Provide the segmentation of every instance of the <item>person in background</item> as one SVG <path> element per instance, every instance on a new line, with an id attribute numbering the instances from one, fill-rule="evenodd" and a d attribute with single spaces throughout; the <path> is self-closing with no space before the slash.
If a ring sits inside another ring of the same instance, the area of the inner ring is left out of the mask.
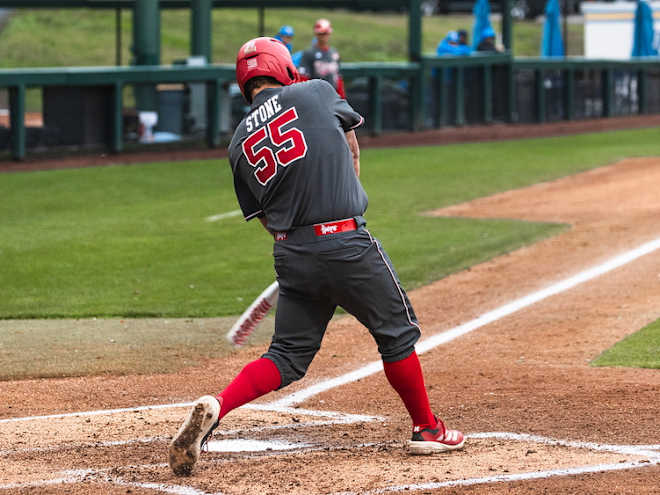
<path id="1" fill-rule="evenodd" d="M 496 46 L 495 41 L 496 34 L 492 27 L 488 26 L 482 30 L 479 43 L 476 50 L 482 52 L 499 52 Z"/>
<path id="2" fill-rule="evenodd" d="M 471 54 L 471 49 L 467 43 L 467 33 L 464 29 L 460 31 L 450 31 L 444 39 L 439 43 L 436 51 L 437 55 L 444 55 L 463 56 Z"/>
<path id="3" fill-rule="evenodd" d="M 438 45 L 436 50 L 437 56 L 449 56 L 454 57 L 465 56 L 469 56 L 471 52 L 471 48 L 467 43 L 467 31 L 462 30 L 458 31 L 449 31 L 446 36 Z M 455 73 L 457 69 L 448 67 L 436 68 L 432 69 L 433 87 L 432 105 L 437 105 L 440 97 L 440 86 L 444 85 L 453 89 L 456 79 Z M 455 100 L 451 99 L 448 103 L 450 110 L 452 116 L 455 112 Z"/>
<path id="4" fill-rule="evenodd" d="M 299 64 L 297 64 L 300 76 L 304 79 L 322 79 L 330 83 L 341 97 L 345 99 L 345 94 L 343 82 L 340 73 L 340 57 L 338 52 L 334 48 L 330 46 L 330 36 L 333 31 L 330 21 L 322 18 L 317 20 L 314 26 L 315 39 L 310 48 L 304 51 L 300 60 Z"/>
<path id="5" fill-rule="evenodd" d="M 459 31 L 458 29 L 459 42 L 459 46 L 468 46 L 468 31 L 464 29 L 460 29 Z"/>
<path id="6" fill-rule="evenodd" d="M 290 53 L 292 53 L 292 40 L 294 36 L 294 30 L 292 26 L 288 25 L 283 25 L 278 32 L 274 37 L 276 39 L 282 42 L 286 46 Z"/>

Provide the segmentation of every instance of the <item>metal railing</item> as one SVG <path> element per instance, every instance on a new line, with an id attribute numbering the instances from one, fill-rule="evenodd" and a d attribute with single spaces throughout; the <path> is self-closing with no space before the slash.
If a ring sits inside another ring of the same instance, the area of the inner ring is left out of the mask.
<path id="1" fill-rule="evenodd" d="M 512 58 L 508 53 L 460 57 L 424 57 L 418 63 L 347 63 L 342 65 L 342 73 L 347 82 L 349 100 L 366 118 L 368 132 L 379 134 L 385 130 L 407 129 L 411 130 L 501 122 L 524 123 L 660 113 L 660 58 L 619 61 L 611 60 Z M 106 145 L 112 153 L 124 150 L 124 136 L 122 118 L 124 108 L 123 89 L 132 85 L 169 83 L 206 84 L 206 143 L 215 148 L 220 142 L 220 110 L 225 101 L 220 93 L 235 78 L 232 65 L 211 65 L 201 67 L 179 66 L 156 66 L 93 68 L 23 69 L 0 70 L 0 86 L 9 90 L 10 136 L 9 145 L 12 157 L 19 160 L 26 155 L 25 102 L 27 88 L 72 87 L 104 87 L 110 100 L 110 130 Z"/>
<path id="2" fill-rule="evenodd" d="M 112 152 L 121 152 L 124 146 L 123 133 L 123 90 L 125 86 L 137 84 L 182 83 L 205 83 L 207 87 L 207 117 L 206 138 L 208 146 L 213 147 L 219 145 L 219 111 L 220 105 L 219 92 L 221 85 L 234 79 L 234 66 L 211 65 L 203 67 L 161 66 L 82 68 L 12 69 L 0 70 L 0 86 L 9 90 L 10 144 L 12 157 L 17 160 L 24 159 L 26 151 L 25 104 L 26 89 L 33 87 L 43 88 L 56 86 L 67 87 L 106 87 L 111 95 L 111 133 L 108 146 Z"/>
<path id="3" fill-rule="evenodd" d="M 660 58 L 654 57 L 636 59 L 628 61 L 582 59 L 584 58 L 548 59 L 533 58 L 525 59 L 514 59 L 512 67 L 517 79 L 512 84 L 521 90 L 514 102 L 512 113 L 513 120 L 520 122 L 545 122 L 551 120 L 573 120 L 577 118 L 605 118 L 615 116 L 654 113 L 660 112 L 655 96 L 660 90 L 658 75 L 660 68 Z M 530 99 L 533 104 L 533 112 L 522 112 L 519 104 L 525 100 L 520 97 L 526 84 L 533 87 L 533 95 Z M 527 84 L 523 81 L 527 73 Z"/>

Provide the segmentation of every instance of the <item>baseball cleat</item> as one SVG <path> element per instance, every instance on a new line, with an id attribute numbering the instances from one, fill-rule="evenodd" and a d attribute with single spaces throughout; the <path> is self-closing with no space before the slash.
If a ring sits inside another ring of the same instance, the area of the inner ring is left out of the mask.
<path id="1" fill-rule="evenodd" d="M 218 426 L 221 404 L 217 398 L 208 395 L 200 398 L 195 402 L 192 409 L 170 444 L 169 449 L 169 465 L 176 476 L 189 476 L 200 455 L 201 450 L 214 430 Z"/>
<path id="2" fill-rule="evenodd" d="M 414 426 L 412 438 L 408 443 L 408 449 L 410 454 L 417 455 L 426 455 L 441 452 L 456 450 L 463 448 L 465 441 L 463 433 L 457 430 L 447 430 L 444 424 L 441 420 L 437 420 L 436 428 L 426 428 L 422 429 L 418 426 Z"/>

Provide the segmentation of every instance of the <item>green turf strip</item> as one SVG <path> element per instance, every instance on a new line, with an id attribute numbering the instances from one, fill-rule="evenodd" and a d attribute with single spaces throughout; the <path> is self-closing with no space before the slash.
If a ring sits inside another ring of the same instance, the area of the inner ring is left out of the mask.
<path id="1" fill-rule="evenodd" d="M 115 11 L 103 9 L 16 9 L 3 29 L 0 47 L 0 67 L 111 66 L 116 64 L 115 29 Z M 406 13 L 384 12 L 352 12 L 341 10 L 297 9 L 265 9 L 265 35 L 274 35 L 282 24 L 291 24 L 297 33 L 293 41 L 294 52 L 309 47 L 313 37 L 312 25 L 320 17 L 328 17 L 333 23 L 332 45 L 338 49 L 344 62 L 375 61 L 401 61 L 407 59 L 407 40 L 408 18 Z M 212 56 L 215 63 L 234 63 L 237 51 L 246 40 L 258 36 L 259 16 L 257 9 L 241 9 L 215 8 L 213 12 Z M 190 11 L 185 9 L 162 10 L 161 19 L 161 60 L 164 65 L 188 57 L 190 53 Z M 423 52 L 434 53 L 439 42 L 450 30 L 465 29 L 471 34 L 474 20 L 472 14 L 423 17 Z M 516 21 L 513 44 L 516 55 L 539 56 L 543 25 L 533 21 Z M 129 8 L 122 13 L 122 63 L 127 66 L 131 61 L 132 14 Z M 569 24 L 568 54 L 581 55 L 583 46 L 583 24 Z M 493 19 L 493 27 L 500 32 L 499 20 Z"/>
<path id="2" fill-rule="evenodd" d="M 126 319 L 0 320 L 0 380 L 109 374 L 150 374 L 172 372 L 185 367 L 201 365 L 209 358 L 219 357 L 230 353 L 232 348 L 224 336 L 235 321 L 233 317 L 206 319 Z M 273 329 L 273 317 L 270 316 L 259 325 L 250 339 L 249 344 L 264 343 L 269 339 Z"/>
<path id="3" fill-rule="evenodd" d="M 1 175 L 0 187 L 0 257 L 0 318 L 115 316 L 201 317 L 237 314 L 274 279 L 271 255 L 272 241 L 257 222 L 245 223 L 240 216 L 213 222 L 204 221 L 207 216 L 237 210 L 231 176 L 226 160 L 122 166 Z M 412 288 L 557 232 L 562 226 L 507 220 L 482 220 L 423 217 L 419 213 L 435 208 L 569 174 L 627 156 L 660 154 L 656 129 L 526 141 L 362 151 L 362 179 L 371 200 L 367 215 L 371 231 L 382 240 L 407 288 Z"/>
<path id="4" fill-rule="evenodd" d="M 656 320 L 655 322 L 627 337 L 611 348 L 607 350 L 591 363 L 595 366 L 610 366 L 627 367 L 650 368 L 660 369 L 660 320 Z"/>
<path id="5" fill-rule="evenodd" d="M 0 67 L 7 68 L 80 66 L 112 66 L 116 65 L 115 12 L 105 9 L 16 9 L 3 29 L 0 47 Z M 332 45 L 338 49 L 344 62 L 385 61 L 407 61 L 407 41 L 408 19 L 406 13 L 390 12 L 352 12 L 341 10 L 297 9 L 266 9 L 265 22 L 265 34 L 272 35 L 284 24 L 291 24 L 297 32 L 293 42 L 295 52 L 309 47 L 313 37 L 312 26 L 318 17 L 328 17 L 333 23 Z M 258 35 L 259 18 L 257 9 L 239 9 L 215 8 L 213 12 L 212 59 L 214 63 L 234 63 L 237 51 L 245 41 Z M 190 11 L 185 9 L 170 9 L 161 11 L 161 63 L 167 65 L 190 56 Z M 474 19 L 471 14 L 423 17 L 422 49 L 425 53 L 434 54 L 438 43 L 450 30 L 465 29 L 471 33 Z M 513 33 L 515 56 L 539 56 L 543 25 L 534 21 L 516 21 Z M 132 12 L 125 8 L 121 16 L 122 40 L 121 61 L 124 66 L 131 64 Z M 581 56 L 583 45 L 583 24 L 568 24 L 567 54 Z M 41 89 L 27 89 L 26 106 L 29 111 L 41 111 L 42 103 Z M 133 100 L 133 88 L 128 86 L 123 97 L 128 106 Z M 493 28 L 500 32 L 499 20 L 493 19 Z"/>

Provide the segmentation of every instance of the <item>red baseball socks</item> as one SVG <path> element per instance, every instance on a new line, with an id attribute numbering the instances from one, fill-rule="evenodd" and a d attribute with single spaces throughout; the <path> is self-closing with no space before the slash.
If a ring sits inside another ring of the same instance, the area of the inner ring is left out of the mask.
<path id="1" fill-rule="evenodd" d="M 436 420 L 431 410 L 422 372 L 420 363 L 417 355 L 414 350 L 411 355 L 404 359 L 396 362 L 383 362 L 385 374 L 391 386 L 394 388 L 401 398 L 412 419 L 414 426 L 418 426 L 422 428 L 433 428 L 436 424 Z"/>
<path id="2" fill-rule="evenodd" d="M 219 420 L 232 410 L 241 406 L 278 388 L 281 383 L 281 377 L 279 371 L 274 363 L 269 359 L 265 358 L 261 358 L 246 365 L 242 370 L 226 388 L 216 397 L 222 397 Z"/>

